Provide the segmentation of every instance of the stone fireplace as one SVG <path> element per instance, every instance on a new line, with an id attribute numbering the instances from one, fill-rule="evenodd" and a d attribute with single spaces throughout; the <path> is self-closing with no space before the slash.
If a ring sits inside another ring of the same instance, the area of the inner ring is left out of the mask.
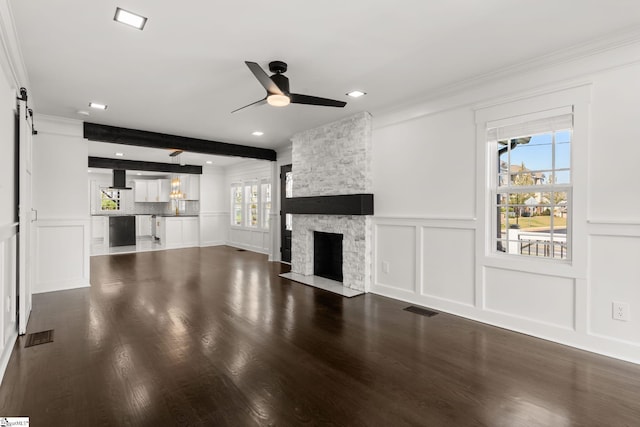
<path id="1" fill-rule="evenodd" d="M 347 214 L 334 213 L 343 211 L 332 206 L 342 197 L 334 198 L 327 197 L 330 215 L 321 209 L 308 213 L 293 214 L 292 247 L 291 272 L 305 276 L 314 276 L 314 232 L 342 234 L 342 286 L 367 293 L 371 280 L 371 244 L 372 228 L 370 216 L 373 212 L 371 161 L 371 116 L 365 112 L 324 126 L 297 134 L 292 138 L 293 178 L 293 197 L 306 199 L 323 198 L 317 196 L 338 196 L 347 195 L 370 196 L 370 209 L 349 208 L 344 210 Z M 354 205 L 361 203 L 359 198 Z"/>

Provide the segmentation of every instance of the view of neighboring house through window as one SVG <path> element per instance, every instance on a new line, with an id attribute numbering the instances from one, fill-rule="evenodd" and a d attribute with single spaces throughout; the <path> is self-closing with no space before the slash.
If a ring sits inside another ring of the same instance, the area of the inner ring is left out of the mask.
<path id="1" fill-rule="evenodd" d="M 498 252 L 528 256 L 567 260 L 571 258 L 571 195 L 572 191 L 571 162 L 572 114 L 564 114 L 491 129 L 488 133 L 491 149 L 495 154 L 496 164 L 492 169 L 494 176 L 492 186 L 495 243 L 494 248 Z"/>
<path id="2" fill-rule="evenodd" d="M 120 191 L 115 189 L 101 188 L 101 211 L 116 211 L 120 210 Z"/>

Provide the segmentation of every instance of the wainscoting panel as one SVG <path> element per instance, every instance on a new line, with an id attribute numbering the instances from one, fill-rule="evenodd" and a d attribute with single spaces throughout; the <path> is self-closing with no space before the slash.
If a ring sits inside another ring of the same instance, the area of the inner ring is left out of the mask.
<path id="1" fill-rule="evenodd" d="M 609 235 L 604 234 L 590 237 L 590 244 L 591 249 L 589 257 L 590 273 L 589 299 L 591 303 L 589 317 L 589 331 L 596 335 L 609 337 L 640 346 L 640 235 L 632 235 L 624 236 L 619 234 L 625 232 L 631 234 L 631 230 L 623 231 L 621 225 L 620 230 L 611 229 L 606 231 Z M 613 319 L 613 311 L 612 306 L 614 302 L 620 302 L 628 305 L 629 317 L 627 321 Z"/>
<path id="2" fill-rule="evenodd" d="M 421 291 L 422 295 L 435 297 L 470 305 L 474 305 L 475 295 L 475 230 L 452 228 L 444 228 L 422 227 L 422 270 Z"/>
<path id="3" fill-rule="evenodd" d="M 200 212 L 200 246 L 213 246 L 224 245 L 229 237 L 229 222 L 230 216 L 229 212 Z"/>
<path id="4" fill-rule="evenodd" d="M 17 268 L 17 245 L 18 237 L 17 232 L 18 228 L 16 223 L 0 226 L 0 311 L 3 313 L 0 316 L 0 380 L 1 380 L 9 360 L 17 335 L 16 310 Z"/>
<path id="5" fill-rule="evenodd" d="M 36 248 L 37 252 L 35 281 L 33 289 L 34 294 L 89 286 L 90 274 L 89 262 L 90 246 L 90 220 L 56 220 L 50 219 L 37 221 L 37 241 Z"/>
<path id="6" fill-rule="evenodd" d="M 374 226 L 375 270 L 375 278 L 374 283 L 378 285 L 416 293 L 416 227 L 412 225 L 392 225 L 378 224 Z"/>
<path id="7" fill-rule="evenodd" d="M 490 311 L 561 328 L 573 330 L 575 326 L 575 280 L 571 278 L 557 277 L 511 270 L 488 267 L 484 271 L 485 308 Z"/>
<path id="8" fill-rule="evenodd" d="M 270 244 L 271 238 L 268 230 L 255 230 L 231 227 L 229 230 L 229 239 L 227 243 L 228 245 L 260 253 L 268 254 L 270 249 Z"/>
<path id="9" fill-rule="evenodd" d="M 377 217 L 373 216 L 374 234 L 374 263 L 372 292 L 456 313 L 469 313 L 474 306 L 475 290 L 475 218 L 423 218 Z"/>

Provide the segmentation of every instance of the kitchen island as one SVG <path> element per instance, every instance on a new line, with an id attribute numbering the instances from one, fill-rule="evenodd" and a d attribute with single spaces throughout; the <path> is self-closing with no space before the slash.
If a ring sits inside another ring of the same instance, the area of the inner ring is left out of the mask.
<path id="1" fill-rule="evenodd" d="M 199 246 L 199 217 L 196 215 L 164 215 L 156 217 L 156 232 L 162 246 L 167 249 L 174 248 L 179 248 Z"/>

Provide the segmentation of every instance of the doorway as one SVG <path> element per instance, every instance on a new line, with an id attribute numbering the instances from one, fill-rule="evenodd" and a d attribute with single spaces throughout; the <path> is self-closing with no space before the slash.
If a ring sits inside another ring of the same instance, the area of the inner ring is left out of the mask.
<path id="1" fill-rule="evenodd" d="M 292 172 L 292 164 L 282 165 L 280 174 L 281 218 L 281 261 L 287 263 L 291 263 L 291 251 L 292 229 L 292 215 L 289 211 L 289 205 L 287 199 L 292 197 L 292 181 L 293 177 Z"/>

